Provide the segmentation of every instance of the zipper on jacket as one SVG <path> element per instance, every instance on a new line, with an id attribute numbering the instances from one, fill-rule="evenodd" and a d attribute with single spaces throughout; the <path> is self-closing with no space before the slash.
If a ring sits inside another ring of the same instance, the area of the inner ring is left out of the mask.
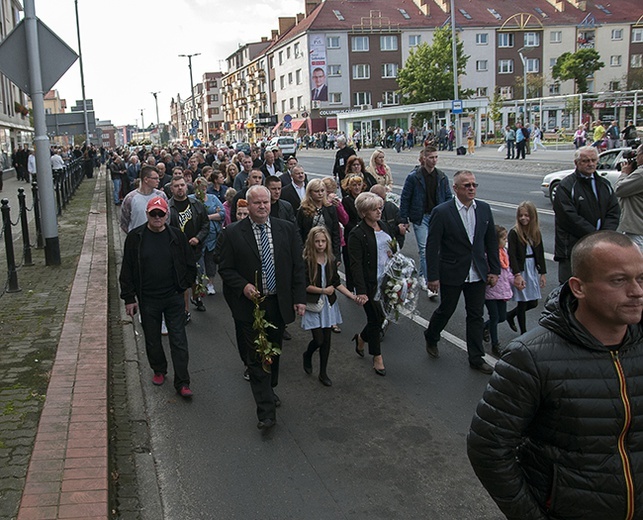
<path id="1" fill-rule="evenodd" d="M 626 489 L 626 513 L 625 520 L 632 520 L 634 517 L 634 486 L 630 462 L 625 445 L 625 439 L 631 424 L 631 408 L 626 383 L 625 376 L 618 355 L 618 351 L 612 351 L 611 353 L 619 381 L 619 391 L 624 409 L 624 418 L 623 427 L 619 436 L 617 444 L 619 453 L 622 463 Z"/>

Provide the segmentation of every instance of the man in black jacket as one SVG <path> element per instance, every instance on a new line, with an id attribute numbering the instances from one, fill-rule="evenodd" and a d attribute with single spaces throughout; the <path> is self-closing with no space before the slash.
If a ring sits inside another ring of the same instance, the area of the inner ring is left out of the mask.
<path id="1" fill-rule="evenodd" d="M 339 135 L 336 140 L 338 151 L 337 149 L 333 171 L 333 175 L 340 186 L 346 174 L 346 165 L 349 157 L 356 155 L 355 149 L 347 145 L 347 138 L 343 135 Z"/>
<path id="2" fill-rule="evenodd" d="M 616 230 L 619 224 L 620 206 L 609 181 L 596 174 L 598 159 L 598 151 L 594 147 L 586 146 L 578 149 L 574 155 L 576 170 L 561 181 L 557 189 L 553 204 L 555 216 L 555 243 L 554 260 L 558 262 L 558 276 L 560 285 L 571 277 L 571 251 L 576 242 L 584 236 L 598 230 Z"/>
<path id="3" fill-rule="evenodd" d="M 271 198 L 271 205 L 270 216 L 276 218 L 287 220 L 293 223 L 296 223 L 295 214 L 291 204 L 285 200 L 280 199 L 282 188 L 281 179 L 276 176 L 270 176 L 266 178 L 265 185 L 269 189 Z"/>
<path id="4" fill-rule="evenodd" d="M 188 366 L 188 345 L 185 330 L 184 301 L 183 293 L 194 283 L 196 272 L 196 260 L 185 236 L 180 230 L 167 224 L 168 205 L 165 199 L 157 197 L 150 200 L 147 206 L 147 223 L 132 230 L 127 236 L 124 246 L 124 255 L 120 275 L 121 298 L 125 301 L 126 313 L 132 317 L 140 310 L 147 357 L 154 374 L 152 381 L 156 386 L 164 383 L 168 365 L 161 341 L 161 322 L 164 314 L 169 334 L 169 340 L 174 372 L 174 386 L 180 395 L 187 398 L 192 396 Z"/>
<path id="5" fill-rule="evenodd" d="M 477 476 L 507 518 L 516 520 L 575 519 L 592 520 L 641 518 L 643 514 L 643 419 L 643 337 L 640 323 L 643 309 L 643 254 L 628 236 L 612 231 L 601 231 L 584 237 L 576 244 L 572 253 L 572 277 L 550 295 L 539 326 L 511 343 L 498 363 L 473 418 L 468 439 L 468 455 Z"/>

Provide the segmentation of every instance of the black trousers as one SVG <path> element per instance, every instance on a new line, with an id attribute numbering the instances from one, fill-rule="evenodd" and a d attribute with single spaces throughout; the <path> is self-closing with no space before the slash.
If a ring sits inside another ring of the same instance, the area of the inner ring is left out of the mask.
<path id="1" fill-rule="evenodd" d="M 162 344 L 161 323 L 164 314 L 168 332 L 168 336 L 174 373 L 174 385 L 178 390 L 181 386 L 190 384 L 190 379 L 188 371 L 188 364 L 189 358 L 187 337 L 185 329 L 185 313 L 183 292 L 167 298 L 161 298 L 147 299 L 143 297 L 139 304 L 141 315 L 141 320 L 145 338 L 146 353 L 150 366 L 154 372 L 166 374 L 168 365 Z"/>
<path id="2" fill-rule="evenodd" d="M 245 363 L 249 370 L 251 388 L 256 405 L 257 420 L 275 419 L 276 411 L 273 387 L 278 386 L 279 368 L 279 356 L 274 356 L 270 374 L 263 370 L 260 357 L 257 353 L 254 343 L 258 333 L 252 328 L 252 322 L 235 320 L 235 324 L 240 355 L 245 356 Z M 269 296 L 262 304 L 262 308 L 265 312 L 265 319 L 274 325 L 277 329 L 267 329 L 268 340 L 275 343 L 281 348 L 283 341 L 283 335 L 285 324 L 279 309 L 277 296 Z"/>
<path id="3" fill-rule="evenodd" d="M 523 140 L 524 141 L 516 142 L 516 154 L 515 159 L 525 159 L 526 146 L 526 142 Z"/>
<path id="4" fill-rule="evenodd" d="M 429 325 L 425 332 L 425 337 L 430 343 L 437 344 L 440 339 L 440 334 L 446 326 L 456 309 L 461 293 L 464 293 L 466 316 L 466 336 L 469 364 L 480 366 L 483 362 L 484 351 L 483 340 L 485 291 L 486 281 L 481 281 L 470 283 L 465 283 L 457 286 L 453 285 L 440 284 L 440 304 L 431 317 Z"/>
<path id="5" fill-rule="evenodd" d="M 369 355 L 376 356 L 381 355 L 381 330 L 385 317 L 383 309 L 380 301 L 375 301 L 370 299 L 363 307 L 367 318 L 367 322 L 360 334 L 362 340 L 368 343 L 368 349 Z"/>

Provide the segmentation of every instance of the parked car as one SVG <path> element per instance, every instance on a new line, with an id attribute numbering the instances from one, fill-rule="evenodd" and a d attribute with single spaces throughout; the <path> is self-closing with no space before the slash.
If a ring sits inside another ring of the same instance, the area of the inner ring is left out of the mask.
<path id="1" fill-rule="evenodd" d="M 295 157 L 297 152 L 297 144 L 295 139 L 291 137 L 280 136 L 272 138 L 269 144 L 269 148 L 276 146 L 278 146 L 282 152 L 284 158 L 291 156 Z"/>
<path id="2" fill-rule="evenodd" d="M 251 152 L 251 147 L 249 143 L 243 142 L 237 142 L 232 145 L 233 150 L 234 149 L 235 153 L 242 152 L 248 156 L 250 156 Z"/>
<path id="3" fill-rule="evenodd" d="M 613 187 L 620 174 L 620 164 L 623 160 L 623 152 L 632 148 L 627 147 L 623 148 L 617 148 L 608 150 L 599 154 L 599 161 L 597 167 L 597 171 L 598 175 L 605 177 Z M 562 170 L 550 173 L 545 176 L 541 184 L 541 189 L 545 197 L 550 198 L 553 203 L 558 185 L 562 179 L 575 171 L 572 167 L 572 169 Z"/>

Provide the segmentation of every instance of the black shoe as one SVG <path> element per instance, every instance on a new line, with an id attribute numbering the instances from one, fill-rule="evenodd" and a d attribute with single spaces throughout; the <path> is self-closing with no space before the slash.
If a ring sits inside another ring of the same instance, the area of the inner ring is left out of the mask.
<path id="1" fill-rule="evenodd" d="M 250 381 L 250 374 L 248 366 L 247 368 L 246 366 L 243 375 L 243 379 L 247 381 Z"/>
<path id="2" fill-rule="evenodd" d="M 475 370 L 479 371 L 485 374 L 490 375 L 493 373 L 493 369 L 490 365 L 483 361 L 480 365 L 475 365 L 470 363 L 470 367 Z"/>
<path id="3" fill-rule="evenodd" d="M 515 317 L 513 316 L 507 315 L 507 320 L 506 318 L 507 323 L 513 332 L 518 332 L 518 330 L 515 323 Z"/>
<path id="4" fill-rule="evenodd" d="M 332 386 L 332 382 L 328 377 L 328 376 L 324 374 L 325 375 L 320 374 L 319 376 L 319 380 L 324 386 L 328 387 Z"/>
<path id="5" fill-rule="evenodd" d="M 273 391 L 274 400 L 275 404 L 275 407 L 280 407 L 281 405 L 281 401 L 278 395 Z"/>
<path id="6" fill-rule="evenodd" d="M 187 311 L 185 313 L 185 323 L 186 325 L 190 323 L 191 321 L 191 313 Z"/>
<path id="7" fill-rule="evenodd" d="M 435 358 L 439 358 L 439 352 L 437 344 L 432 343 L 427 339 L 425 339 L 426 343 L 426 348 L 427 354 L 431 357 Z"/>
<path id="8" fill-rule="evenodd" d="M 483 341 L 487 343 L 491 341 L 490 334 L 489 326 L 487 325 L 485 325 L 483 329 Z"/>
<path id="9" fill-rule="evenodd" d="M 303 354 L 303 366 L 304 370 L 308 375 L 312 374 L 312 355 L 309 354 L 306 350 Z"/>
<path id="10" fill-rule="evenodd" d="M 283 339 L 286 340 L 291 340 L 292 338 L 291 334 L 286 330 L 288 329 L 284 329 L 283 335 Z"/>
<path id="11" fill-rule="evenodd" d="M 500 349 L 501 345 L 498 343 L 492 345 L 492 352 L 496 357 L 500 358 L 502 354 L 501 350 Z"/>
<path id="12" fill-rule="evenodd" d="M 359 346 L 359 334 L 355 334 L 353 338 L 351 340 L 355 342 L 355 351 L 360 357 L 364 357 L 364 348 L 360 349 Z"/>
<path id="13" fill-rule="evenodd" d="M 197 299 L 192 298 L 191 301 L 196 307 L 196 310 L 202 312 L 206 311 L 206 309 L 201 298 L 195 298 Z"/>
<path id="14" fill-rule="evenodd" d="M 386 370 L 385 368 L 381 369 L 376 369 L 378 368 L 373 367 L 374 370 L 377 375 L 384 376 L 386 375 Z"/>
<path id="15" fill-rule="evenodd" d="M 260 430 L 267 430 L 275 426 L 276 422 L 276 420 L 272 419 L 263 419 L 265 420 L 260 420 L 257 424 L 257 428 Z"/>

